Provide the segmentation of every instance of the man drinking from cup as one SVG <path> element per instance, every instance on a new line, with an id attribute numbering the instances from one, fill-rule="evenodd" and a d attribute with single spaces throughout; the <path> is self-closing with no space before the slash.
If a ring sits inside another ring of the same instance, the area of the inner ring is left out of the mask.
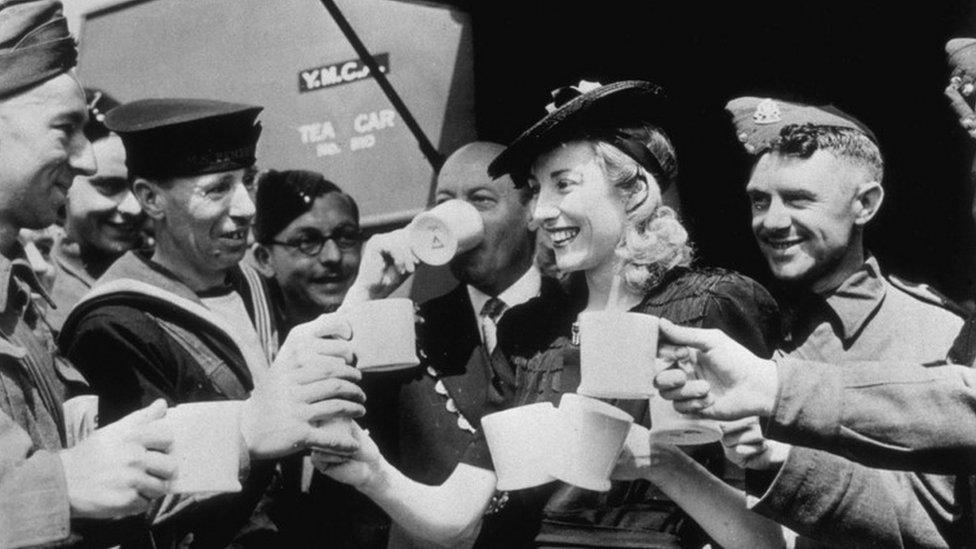
<path id="1" fill-rule="evenodd" d="M 448 264 L 452 273 L 460 282 L 453 290 L 422 305 L 419 312 L 425 323 L 418 326 L 419 346 L 426 358 L 416 378 L 404 385 L 399 398 L 399 440 L 407 442 L 400 446 L 400 463 L 406 475 L 425 483 L 436 484 L 444 481 L 457 464 L 460 453 L 467 447 L 482 416 L 508 394 L 514 381 L 511 372 L 496 369 L 489 356 L 495 349 L 495 328 L 506 310 L 539 295 L 543 286 L 541 274 L 534 265 L 535 235 L 529 227 L 531 194 L 525 189 L 517 189 L 508 177 L 492 180 L 487 173 L 487 166 L 505 147 L 494 143 L 474 142 L 461 147 L 447 159 L 438 176 L 436 197 L 439 204 L 456 199 L 474 207 L 483 222 L 483 238 L 472 248 L 453 257 Z"/>
<path id="2" fill-rule="evenodd" d="M 864 250 L 864 229 L 879 211 L 883 200 L 883 160 L 874 134 L 858 121 L 832 107 L 818 107 L 744 96 L 730 101 L 726 108 L 731 113 L 738 136 L 749 153 L 757 157 L 746 190 L 752 206 L 752 229 L 771 270 L 784 287 L 782 302 L 786 311 L 786 337 L 778 356 L 836 363 L 891 359 L 925 363 L 944 359 L 963 323 L 942 297 L 925 287 L 910 285 L 882 273 L 877 259 Z M 764 440 L 755 421 L 747 419 L 726 426 L 727 455 L 747 468 L 779 473 L 771 485 L 752 486 L 764 494 L 756 509 L 804 534 L 824 541 L 849 543 L 863 516 L 841 506 L 845 488 L 852 484 L 871 501 L 872 529 L 897 537 L 900 530 L 923 531 L 917 542 L 964 535 L 959 529 L 952 477 L 879 472 L 821 452 Z M 910 505 L 895 504 L 906 493 L 923 494 Z M 834 527 L 820 528 L 827 515 Z"/>
<path id="3" fill-rule="evenodd" d="M 195 494 L 168 501 L 154 518 L 153 541 L 157 545 L 179 542 L 191 536 L 198 543 L 222 545 L 230 542 L 247 521 L 266 488 L 277 458 L 312 446 L 341 454 L 357 447 L 347 428 L 329 429 L 340 419 L 362 415 L 362 391 L 353 383 L 360 378 L 357 370 L 320 355 L 327 351 L 335 353 L 335 343 L 319 338 L 336 334 L 334 323 L 313 321 L 293 328 L 279 351 L 275 312 L 266 297 L 263 279 L 239 263 L 244 256 L 254 207 L 249 194 L 260 124 L 255 122 L 261 107 L 198 99 L 156 99 L 131 102 L 108 113 L 105 126 L 122 137 L 132 189 L 154 226 L 156 249 L 149 260 L 129 251 L 100 278 L 67 319 L 61 335 L 62 346 L 88 376 L 101 401 L 101 418 L 106 423 L 159 396 L 185 410 L 177 417 L 197 417 L 188 403 L 207 401 L 238 401 L 239 410 L 225 430 L 239 434 L 237 448 L 247 448 L 240 460 L 257 459 L 245 473 L 242 493 L 211 497 Z M 176 431 L 192 438 L 195 426 L 176 422 Z"/>

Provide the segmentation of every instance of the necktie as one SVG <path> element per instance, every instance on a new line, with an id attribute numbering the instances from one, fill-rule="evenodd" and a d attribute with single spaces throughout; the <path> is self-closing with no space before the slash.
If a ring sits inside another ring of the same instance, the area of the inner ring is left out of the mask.
<path id="1" fill-rule="evenodd" d="M 490 355 L 494 350 L 497 344 L 497 323 L 506 308 L 505 302 L 495 297 L 491 297 L 484 305 L 480 313 L 483 341 L 486 349 Z"/>

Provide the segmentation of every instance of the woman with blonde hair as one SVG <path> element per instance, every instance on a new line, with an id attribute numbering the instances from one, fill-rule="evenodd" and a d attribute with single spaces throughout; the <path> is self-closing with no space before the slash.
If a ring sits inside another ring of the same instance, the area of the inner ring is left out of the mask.
<path id="1" fill-rule="evenodd" d="M 518 186 L 530 185 L 536 193 L 534 220 L 554 258 L 556 271 L 585 280 L 585 294 L 539 297 L 509 311 L 498 327 L 498 342 L 516 374 L 515 406 L 547 401 L 557 403 L 562 394 L 576 392 L 580 380 L 578 344 L 574 341 L 576 316 L 582 311 L 627 310 L 667 318 L 679 324 L 721 329 L 755 352 L 768 357 L 775 343 L 776 307 L 768 293 L 753 281 L 728 271 L 695 267 L 689 237 L 674 211 L 662 203 L 661 192 L 676 181 L 678 166 L 674 146 L 663 128 L 669 108 L 659 87 L 644 81 L 623 81 L 604 86 L 586 83 L 556 91 L 547 115 L 513 142 L 488 168 L 492 177 L 510 173 Z M 510 493 L 494 493 L 495 476 L 487 446 L 482 439 L 470 448 L 451 477 L 438 487 L 419 485 L 397 473 L 368 443 L 352 461 L 339 464 L 320 458 L 320 468 L 333 477 L 356 486 L 387 510 L 404 529 L 425 540 L 448 546 L 479 532 L 478 547 L 702 547 L 714 540 L 727 547 L 775 546 L 782 543 L 778 526 L 746 510 L 743 493 L 719 479 L 731 478 L 719 443 L 682 449 L 655 444 L 648 463 L 621 458 L 610 492 L 598 493 L 559 482 Z M 651 426 L 647 399 L 611 401 L 646 427 Z"/>

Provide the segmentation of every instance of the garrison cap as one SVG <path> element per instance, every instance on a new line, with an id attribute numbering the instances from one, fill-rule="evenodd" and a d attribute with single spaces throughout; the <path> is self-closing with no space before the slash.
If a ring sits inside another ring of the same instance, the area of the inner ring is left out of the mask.
<path id="1" fill-rule="evenodd" d="M 946 43 L 945 50 L 951 72 L 954 75 L 961 73 L 965 73 L 976 78 L 976 39 L 970 38 L 953 38 Z"/>
<path id="2" fill-rule="evenodd" d="M 261 132 L 261 124 L 255 121 L 263 107 L 212 100 L 165 98 L 133 101 L 111 110 L 105 117 L 105 126 L 121 136 L 126 152 L 126 164 L 131 175 L 147 177 L 170 177 L 200 175 L 246 168 L 254 165 L 256 145 Z"/>
<path id="3" fill-rule="evenodd" d="M 488 174 L 495 179 L 505 174 L 525 173 L 536 157 L 564 141 L 583 135 L 603 140 L 613 145 L 632 158 L 655 176 L 664 189 L 671 179 L 663 176 L 662 166 L 669 163 L 667 159 L 658 159 L 646 145 L 620 129 L 645 123 L 661 126 L 668 110 L 666 94 L 661 87 L 647 81 L 629 80 L 603 85 L 594 82 L 582 81 L 576 86 L 565 86 L 552 92 L 553 102 L 546 106 L 547 114 L 513 141 L 488 167 Z M 516 187 L 525 185 L 521 177 L 515 177 Z"/>
<path id="4" fill-rule="evenodd" d="M 878 141 L 874 133 L 858 120 L 831 105 L 815 106 L 788 102 L 770 98 L 748 97 L 739 97 L 728 102 L 725 109 L 731 115 L 737 136 L 748 153 L 759 155 L 766 151 L 780 136 L 783 129 L 789 126 L 800 125 L 827 126 L 853 129 L 862 133 L 877 145 Z"/>
<path id="5" fill-rule="evenodd" d="M 77 63 L 77 51 L 75 42 L 68 32 L 67 20 L 62 16 L 62 2 L 53 0 L 0 0 L 0 97 L 5 97 L 19 93 L 70 70 Z"/>

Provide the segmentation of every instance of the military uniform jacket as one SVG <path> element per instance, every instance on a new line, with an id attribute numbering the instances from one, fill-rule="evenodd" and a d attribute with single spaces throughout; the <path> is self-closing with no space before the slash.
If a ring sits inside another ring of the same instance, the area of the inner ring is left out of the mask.
<path id="1" fill-rule="evenodd" d="M 103 426 L 162 397 L 170 406 L 185 402 L 245 399 L 253 388 L 252 372 L 268 368 L 267 357 L 262 364 L 249 364 L 231 329 L 203 305 L 198 296 L 170 272 L 130 251 L 116 262 L 100 279 L 67 318 L 60 336 L 61 348 L 87 377 L 94 392 L 99 395 L 100 421 Z M 178 542 L 192 532 L 196 547 L 225 546 L 245 524 L 270 481 L 274 463 L 253 463 L 241 493 L 205 498 L 166 498 L 161 508 L 151 514 L 153 539 L 139 542 L 158 547 Z M 276 348 L 275 319 L 264 292 L 265 287 L 256 273 L 235 269 L 228 276 L 228 282 L 240 293 L 270 357 Z"/>
<path id="2" fill-rule="evenodd" d="M 62 404 L 71 388 L 84 386 L 81 376 L 59 357 L 49 330 L 30 297 L 31 290 L 45 296 L 44 292 L 18 246 L 12 253 L 14 260 L 0 255 L 0 548 L 78 540 L 71 533 L 70 510 L 64 473 L 58 453 L 65 440 Z"/>
<path id="3" fill-rule="evenodd" d="M 928 475 L 868 468 L 835 455 L 808 448 L 800 439 L 755 509 L 803 535 L 836 545 L 876 544 L 887 547 L 934 547 L 957 546 L 972 534 L 971 524 L 960 518 L 957 491 L 965 488 L 952 476 Z M 964 322 L 939 295 L 921 286 L 911 286 L 883 275 L 875 258 L 869 258 L 861 268 L 827 296 L 808 296 L 791 304 L 786 347 L 776 356 L 823 361 L 856 369 L 855 361 L 886 360 L 933 363 L 943 360 Z"/>

